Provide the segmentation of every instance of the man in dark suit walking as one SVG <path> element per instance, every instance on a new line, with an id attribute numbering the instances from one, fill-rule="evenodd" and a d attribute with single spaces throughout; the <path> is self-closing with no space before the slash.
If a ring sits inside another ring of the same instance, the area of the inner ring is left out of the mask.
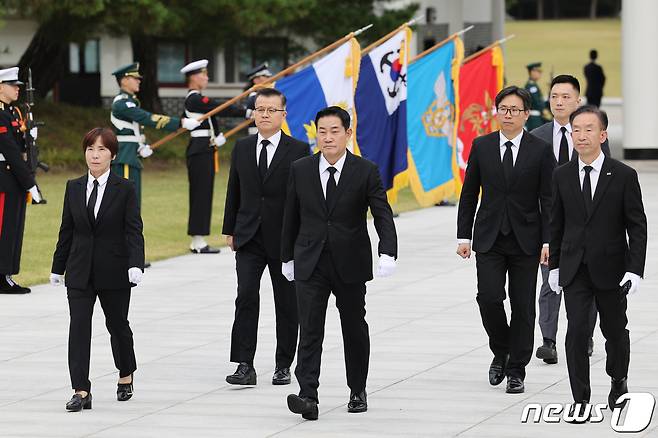
<path id="1" fill-rule="evenodd" d="M 275 369 L 272 384 L 290 384 L 290 367 L 294 357 L 297 343 L 298 323 L 295 287 L 282 276 L 280 262 L 281 232 L 288 176 L 291 162 L 310 154 L 309 145 L 286 135 L 280 130 L 286 114 L 286 98 L 280 91 L 272 88 L 265 88 L 258 91 L 254 113 L 258 134 L 248 136 L 237 141 L 233 150 L 226 197 L 223 232 L 227 237 L 227 245 L 235 251 L 238 288 L 235 304 L 236 308 L 231 341 L 231 361 L 239 364 L 235 373 L 226 377 L 226 381 L 231 384 L 244 385 L 256 385 L 256 372 L 253 365 L 257 340 L 260 280 L 267 265 L 273 285 L 276 317 L 276 338 Z"/>
<path id="2" fill-rule="evenodd" d="M 578 80 L 570 75 L 558 75 L 552 81 L 549 96 L 550 109 L 554 117 L 553 121 L 547 123 L 529 132 L 551 145 L 557 165 L 562 165 L 572 160 L 577 160 L 578 154 L 574 148 L 571 134 L 572 128 L 568 118 L 580 106 L 580 85 Z M 554 293 L 548 285 L 548 265 L 540 265 L 542 278 L 542 283 L 538 300 L 539 312 L 538 322 L 543 336 L 543 344 L 536 350 L 536 357 L 549 364 L 555 364 L 558 360 L 556 345 L 559 311 L 561 303 L 561 296 Z M 596 307 L 592 306 L 589 323 L 592 334 L 595 328 L 596 320 Z M 610 156 L 610 150 L 607 138 L 602 145 L 602 151 L 606 156 Z M 591 357 L 593 350 L 593 338 L 591 334 L 588 346 L 588 353 Z"/>
<path id="3" fill-rule="evenodd" d="M 606 372 L 612 379 L 608 402 L 610 409 L 614 406 L 619 396 L 627 392 L 627 377 L 630 353 L 630 344 L 626 312 L 627 294 L 636 292 L 644 271 L 647 239 L 647 224 L 638 177 L 635 170 L 616 160 L 605 156 L 601 151 L 601 145 L 606 138 L 607 115 L 593 106 L 586 106 L 575 111 L 570 117 L 574 145 L 579 154 L 579 159 L 557 169 L 553 177 L 553 207 L 551 221 L 550 264 L 549 284 L 559 294 L 563 288 L 568 321 L 566 340 L 566 356 L 572 393 L 575 403 L 581 403 L 581 411 L 590 400 L 589 363 L 586 348 L 589 331 L 588 320 L 591 307 L 594 303 L 599 313 L 601 330 L 606 340 Z"/>
<path id="4" fill-rule="evenodd" d="M 459 205 L 457 231 L 458 245 L 457 252 L 463 259 L 471 256 L 471 239 L 476 256 L 478 288 L 477 299 L 484 327 L 489 337 L 489 346 L 495 356 L 489 368 L 489 381 L 491 385 L 499 385 L 507 374 L 507 393 L 524 393 L 525 368 L 532 354 L 535 313 L 536 270 L 539 262 L 547 264 L 549 235 L 550 179 L 554 164 L 554 159 L 549 145 L 524 131 L 523 126 L 529 115 L 531 97 L 527 91 L 515 86 L 504 88 L 496 97 L 497 117 L 502 130 L 475 139 L 470 154 Z M 509 279 L 508 290 L 512 313 L 509 325 L 504 307 L 506 275 Z M 480 189 L 482 198 L 473 228 Z"/>
<path id="5" fill-rule="evenodd" d="M 605 75 L 601 66 L 596 63 L 596 61 L 598 54 L 597 50 L 592 49 L 590 52 L 590 62 L 584 66 L 584 73 L 587 80 L 587 86 L 586 95 L 588 104 L 598 107 L 600 106 L 603 93 L 603 89 L 605 82 Z"/>
<path id="6" fill-rule="evenodd" d="M 316 114 L 317 142 L 321 152 L 293 163 L 289 179 L 282 238 L 282 269 L 287 279 L 296 281 L 300 326 L 300 340 L 295 374 L 300 386 L 299 395 L 290 394 L 287 400 L 289 409 L 309 420 L 318 419 L 318 391 L 322 346 L 327 305 L 331 292 L 335 295 L 341 321 L 348 386 L 351 392 L 347 412 L 365 412 L 367 408 L 366 384 L 369 360 L 369 334 L 365 316 L 365 283 L 373 278 L 371 245 L 366 222 L 369 207 L 379 239 L 379 276 L 390 276 L 395 269 L 397 253 L 397 238 L 391 209 L 381 182 L 378 168 L 374 163 L 352 154 L 346 148 L 352 134 L 349 112 L 333 105 Z"/>

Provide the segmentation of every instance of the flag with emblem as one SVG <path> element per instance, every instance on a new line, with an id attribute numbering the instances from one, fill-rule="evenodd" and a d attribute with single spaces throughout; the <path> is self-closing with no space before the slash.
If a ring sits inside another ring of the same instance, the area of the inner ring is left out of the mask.
<path id="1" fill-rule="evenodd" d="M 358 83 L 355 96 L 356 112 L 358 116 L 356 127 L 356 136 L 361 155 L 378 165 L 383 184 L 391 203 L 396 202 L 398 189 L 408 185 L 407 164 L 406 114 L 407 108 L 407 67 L 409 56 L 409 44 L 411 37 L 411 30 L 406 27 L 362 57 Z"/>
<path id="2" fill-rule="evenodd" d="M 459 71 L 463 57 L 463 44 L 460 38 L 454 38 L 432 52 L 419 59 L 410 65 L 408 71 L 407 126 L 409 173 L 410 184 L 415 197 L 422 206 L 428 206 L 457 196 L 456 188 L 459 177 L 456 154 L 456 131 L 455 126 L 458 119 L 458 107 Z"/>
<path id="3" fill-rule="evenodd" d="M 457 158 L 460 171 L 460 186 L 463 179 L 470 152 L 472 143 L 475 138 L 489 133 L 499 129 L 495 117 L 495 97 L 503 86 L 503 56 L 501 48 L 497 45 L 483 52 L 471 59 L 467 59 L 460 71 L 460 81 L 459 102 L 460 120 L 458 126 Z"/>
<path id="4" fill-rule="evenodd" d="M 317 112 L 329 106 L 340 106 L 349 112 L 353 120 L 355 119 L 354 108 L 354 93 L 359 73 L 360 47 L 356 38 L 352 38 L 332 51 L 324 57 L 305 68 L 276 82 L 275 87 L 285 95 L 287 100 L 287 116 L 282 129 L 293 137 L 307 141 L 315 150 L 316 140 L 316 134 L 315 117 Z M 358 153 L 356 145 L 352 143 L 349 148 Z"/>

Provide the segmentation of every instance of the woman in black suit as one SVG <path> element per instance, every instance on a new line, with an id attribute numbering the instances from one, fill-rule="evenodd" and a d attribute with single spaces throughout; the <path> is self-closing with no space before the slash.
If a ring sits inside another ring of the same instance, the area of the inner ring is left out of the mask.
<path id="1" fill-rule="evenodd" d="M 54 255 L 50 279 L 51 285 L 63 285 L 65 271 L 70 317 L 68 363 L 74 395 L 65 407 L 69 412 L 92 408 L 91 384 L 89 377 L 92 317 L 96 296 L 100 300 L 110 337 L 115 365 L 119 371 L 117 399 L 125 402 L 133 395 L 133 372 L 137 369 L 133 346 L 133 335 L 127 318 L 132 287 L 141 281 L 144 264 L 144 242 L 140 212 L 133 183 L 110 172 L 110 164 L 118 149 L 117 137 L 107 128 L 94 128 L 83 138 L 82 147 L 89 170 L 86 175 L 67 182 L 59 238 Z"/>

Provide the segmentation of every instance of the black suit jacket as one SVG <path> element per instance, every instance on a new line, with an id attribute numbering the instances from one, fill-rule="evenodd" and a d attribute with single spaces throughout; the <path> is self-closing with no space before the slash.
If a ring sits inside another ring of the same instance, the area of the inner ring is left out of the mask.
<path id="1" fill-rule="evenodd" d="M 594 194 L 592 213 L 587 217 L 580 183 L 578 161 L 570 162 L 556 169 L 553 178 L 553 202 L 549 264 L 551 269 L 560 268 L 560 286 L 566 286 L 570 284 L 583 261 L 587 263 L 594 285 L 602 289 L 616 289 L 625 272 L 632 272 L 643 277 L 646 254 L 647 232 L 647 224 L 638 177 L 635 170 L 619 161 L 605 157 Z"/>
<path id="2" fill-rule="evenodd" d="M 313 272 L 325 245 L 329 245 L 333 262 L 342 281 L 346 283 L 365 282 L 372 279 L 372 255 L 366 220 L 369 207 L 379 239 L 378 253 L 397 257 L 397 237 L 391 209 L 384 191 L 376 164 L 346 151 L 347 155 L 337 187 L 332 205 L 326 205 L 319 173 L 320 153 L 297 161 L 291 167 L 283 228 L 281 257 L 284 262 L 295 260 L 295 279 L 308 280 Z"/>
<path id="3" fill-rule="evenodd" d="M 531 134 L 534 135 L 550 145 L 552 148 L 553 142 L 553 120 L 530 131 Z M 608 138 L 606 138 L 605 142 L 601 144 L 602 151 L 606 157 L 610 157 L 611 155 Z M 573 161 L 578 161 L 578 153 L 574 147 L 571 159 Z M 555 155 L 553 152 L 553 156 L 557 164 L 557 158 L 556 160 Z"/>
<path id="4" fill-rule="evenodd" d="M 551 146 L 534 136 L 524 131 L 513 170 L 511 184 L 506 184 L 500 152 L 500 135 L 498 131 L 477 138 L 473 141 L 459 203 L 457 238 L 473 239 L 472 249 L 477 252 L 488 252 L 499 235 L 505 206 L 507 207 L 510 223 L 522 250 L 528 255 L 538 254 L 543 243 L 549 243 L 549 231 L 551 190 L 550 179 L 555 163 Z M 473 226 L 480 190 L 482 190 L 482 197 L 475 222 Z"/>
<path id="5" fill-rule="evenodd" d="M 603 94 L 603 89 L 605 82 L 605 76 L 602 67 L 594 62 L 590 62 L 584 66 L 584 72 L 587 82 L 586 96 L 588 100 L 601 98 Z"/>
<path id="6" fill-rule="evenodd" d="M 109 290 L 129 288 L 128 269 L 132 267 L 144 268 L 144 240 L 142 232 L 143 227 L 133 183 L 110 172 L 94 226 L 89 221 L 86 208 L 86 193 L 87 175 L 67 182 L 59 237 L 53 259 L 52 272 L 58 274 L 66 274 L 66 287 L 85 290 L 91 282 L 96 290 Z"/>
<path id="7" fill-rule="evenodd" d="M 282 133 L 281 139 L 268 169 L 263 183 L 261 183 L 256 157 L 256 149 L 257 135 L 248 136 L 237 141 L 233 149 L 227 190 L 222 233 L 233 236 L 236 250 L 249 242 L 261 226 L 265 251 L 269 258 L 278 259 L 280 255 L 281 231 L 289 170 L 292 162 L 310 154 L 310 148 L 308 144 Z"/>

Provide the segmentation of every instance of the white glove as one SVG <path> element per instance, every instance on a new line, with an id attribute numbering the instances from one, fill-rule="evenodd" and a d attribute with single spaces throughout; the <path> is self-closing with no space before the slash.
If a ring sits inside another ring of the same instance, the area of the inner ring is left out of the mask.
<path id="1" fill-rule="evenodd" d="M 35 203 L 37 203 L 41 202 L 42 199 L 38 189 L 36 185 L 34 185 L 27 191 L 32 195 L 32 199 L 33 199 Z"/>
<path id="2" fill-rule="evenodd" d="M 556 294 L 560 294 L 562 292 L 562 288 L 559 285 L 559 268 L 557 268 L 549 271 L 549 275 L 548 282 L 550 289 L 554 291 Z"/>
<path id="3" fill-rule="evenodd" d="M 255 112 L 251 109 L 247 109 L 245 113 L 245 119 L 252 119 L 253 117 L 253 112 Z"/>
<path id="4" fill-rule="evenodd" d="M 59 274 L 51 273 L 50 276 L 50 284 L 53 286 L 64 286 L 65 284 L 65 278 L 63 274 Z"/>
<path id="5" fill-rule="evenodd" d="M 137 151 L 139 155 L 143 158 L 146 158 L 152 155 L 154 151 L 153 150 L 150 146 L 151 145 L 146 145 L 144 144 L 139 147 Z"/>
<path id="6" fill-rule="evenodd" d="M 381 254 L 379 257 L 379 262 L 377 274 L 378 277 L 387 277 L 393 275 L 396 267 L 396 262 L 394 258 L 386 254 Z"/>
<path id="7" fill-rule="evenodd" d="M 283 276 L 289 281 L 294 281 L 294 260 L 291 260 L 287 262 L 282 262 L 281 271 Z"/>
<path id="8" fill-rule="evenodd" d="M 638 291 L 639 285 L 641 278 L 640 276 L 634 273 L 630 272 L 626 272 L 623 277 L 619 284 L 621 286 L 625 283 L 630 280 L 631 282 L 631 286 L 628 292 L 629 295 L 632 294 L 636 293 Z"/>
<path id="9" fill-rule="evenodd" d="M 34 128 L 31 128 L 29 133 L 33 140 L 36 140 L 38 136 L 38 128 L 36 127 L 32 127 Z"/>
<path id="10" fill-rule="evenodd" d="M 199 120 L 188 118 L 183 118 L 181 122 L 182 127 L 190 131 L 196 129 L 202 123 L 198 121 Z"/>
<path id="11" fill-rule="evenodd" d="M 219 147 L 223 146 L 226 142 L 227 141 L 223 134 L 224 133 L 221 133 L 215 137 L 214 142 L 215 146 Z"/>
<path id="12" fill-rule="evenodd" d="M 130 267 L 128 271 L 129 282 L 134 284 L 136 285 L 140 283 L 142 279 L 143 275 L 143 273 L 141 269 L 137 267 Z"/>

